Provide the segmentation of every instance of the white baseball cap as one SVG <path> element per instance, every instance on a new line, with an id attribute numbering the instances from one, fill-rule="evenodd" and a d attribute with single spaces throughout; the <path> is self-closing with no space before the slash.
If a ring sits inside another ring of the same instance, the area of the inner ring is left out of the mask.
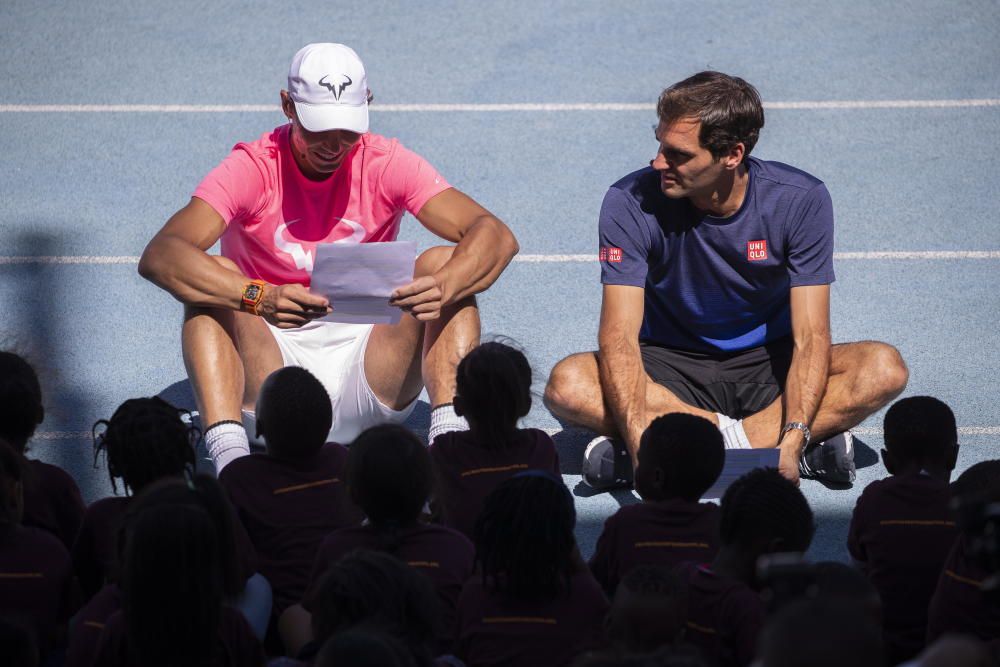
<path id="1" fill-rule="evenodd" d="M 369 127 L 368 104 L 368 86 L 364 66 L 355 51 L 345 45 L 334 43 L 311 43 L 299 50 L 293 58 L 288 75 L 288 91 L 294 103 L 298 118 L 305 129 L 314 132 L 343 129 L 359 133 L 366 133 Z"/>

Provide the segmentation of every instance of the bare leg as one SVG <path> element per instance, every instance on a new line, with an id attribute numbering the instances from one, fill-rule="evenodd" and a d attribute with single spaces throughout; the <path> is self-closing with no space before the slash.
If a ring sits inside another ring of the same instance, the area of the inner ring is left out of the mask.
<path id="1" fill-rule="evenodd" d="M 872 341 L 832 345 L 829 375 L 826 390 L 812 425 L 812 439 L 817 442 L 852 428 L 895 398 L 904 390 L 908 379 L 908 370 L 899 352 L 888 344 Z M 744 419 L 744 429 L 753 447 L 776 447 L 784 421 L 782 400 L 780 398 L 763 410 Z"/>
<path id="2" fill-rule="evenodd" d="M 819 441 L 855 426 L 901 393 L 905 387 L 908 376 L 905 364 L 896 349 L 884 343 L 867 341 L 834 345 L 831 349 L 830 374 L 826 390 L 812 428 L 813 440 Z M 617 436 L 617 428 L 607 411 L 598 374 L 596 353 L 588 352 L 571 355 L 561 361 L 553 368 L 545 393 L 545 404 L 554 415 L 568 422 L 611 436 Z M 753 447 L 775 447 L 784 421 L 781 397 L 763 410 L 744 419 L 743 426 Z M 717 424 L 716 414 L 686 404 L 666 389 L 647 379 L 647 412 L 650 418 L 670 412 L 684 412 L 704 417 Z"/>
<path id="3" fill-rule="evenodd" d="M 544 393 L 544 404 L 554 415 L 567 422 L 587 428 L 603 435 L 618 436 L 617 426 L 608 412 L 600 382 L 597 352 L 585 352 L 572 355 L 557 363 L 551 373 Z M 685 403 L 670 391 L 647 376 L 646 391 L 646 410 L 650 420 L 659 415 L 675 412 L 688 413 L 703 417 L 717 424 L 717 417 L 714 413 Z"/>
<path id="4" fill-rule="evenodd" d="M 365 354 L 365 377 L 380 401 L 394 409 L 401 409 L 413 401 L 426 384 L 432 407 L 452 401 L 455 391 L 455 373 L 459 361 L 480 342 L 480 321 L 475 299 L 468 298 L 444 308 L 439 319 L 424 323 L 405 313 L 397 325 L 376 325 L 373 329 Z M 418 258 L 415 270 L 416 277 L 434 273 L 451 257 L 452 247 L 436 247 L 427 250 Z"/>
<path id="5" fill-rule="evenodd" d="M 279 348 L 263 320 L 250 314 L 223 309 L 186 307 L 182 335 L 182 352 L 203 425 L 208 426 L 222 420 L 241 420 L 241 406 L 253 408 L 260 385 L 269 374 L 283 365 Z M 238 271 L 236 265 L 226 258 L 215 256 L 215 260 L 228 269 Z"/>

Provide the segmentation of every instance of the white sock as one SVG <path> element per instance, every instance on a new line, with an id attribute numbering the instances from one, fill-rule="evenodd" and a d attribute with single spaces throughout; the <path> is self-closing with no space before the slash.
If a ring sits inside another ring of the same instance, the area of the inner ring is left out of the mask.
<path id="1" fill-rule="evenodd" d="M 428 442 L 432 443 L 436 437 L 448 432 L 459 431 L 465 431 L 469 429 L 466 419 L 457 415 L 452 404 L 448 403 L 434 408 L 431 412 L 431 420 L 428 438 Z"/>
<path id="2" fill-rule="evenodd" d="M 716 413 L 719 421 L 719 430 L 723 434 L 725 449 L 750 449 L 751 445 L 745 432 L 742 421 L 733 419 L 721 413 Z"/>
<path id="3" fill-rule="evenodd" d="M 216 469 L 217 475 L 227 465 L 236 459 L 250 454 L 249 444 L 247 434 L 243 426 L 240 422 L 228 420 L 218 422 L 210 426 L 205 433 L 205 443 Z"/>

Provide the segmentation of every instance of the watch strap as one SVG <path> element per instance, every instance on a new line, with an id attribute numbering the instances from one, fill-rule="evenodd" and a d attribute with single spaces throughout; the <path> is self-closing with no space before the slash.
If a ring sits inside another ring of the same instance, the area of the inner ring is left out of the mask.
<path id="1" fill-rule="evenodd" d="M 252 280 L 243 287 L 241 309 L 244 311 L 254 315 L 259 315 L 258 308 L 263 299 L 267 283 L 261 280 Z"/>

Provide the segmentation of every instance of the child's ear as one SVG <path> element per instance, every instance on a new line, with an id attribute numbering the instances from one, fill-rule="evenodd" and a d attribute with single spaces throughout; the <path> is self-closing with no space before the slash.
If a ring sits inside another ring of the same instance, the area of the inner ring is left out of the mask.
<path id="1" fill-rule="evenodd" d="M 465 416 L 464 405 L 463 399 L 460 395 L 456 394 L 453 398 L 452 404 L 455 414 L 460 417 Z"/>
<path id="2" fill-rule="evenodd" d="M 896 474 L 896 470 L 897 468 L 895 459 L 887 449 L 883 448 L 881 450 L 881 455 L 883 463 L 887 471 L 891 474 Z"/>
<path id="3" fill-rule="evenodd" d="M 957 460 L 959 453 L 960 446 L 956 443 L 952 447 L 949 455 L 948 464 L 948 470 L 953 471 L 957 464 Z"/>

